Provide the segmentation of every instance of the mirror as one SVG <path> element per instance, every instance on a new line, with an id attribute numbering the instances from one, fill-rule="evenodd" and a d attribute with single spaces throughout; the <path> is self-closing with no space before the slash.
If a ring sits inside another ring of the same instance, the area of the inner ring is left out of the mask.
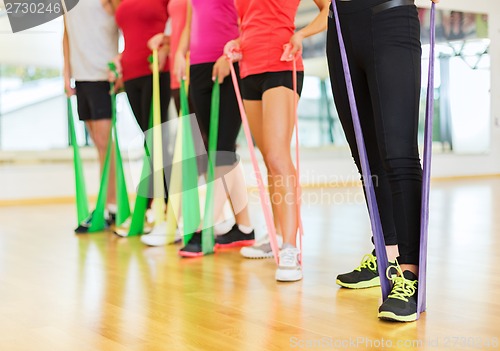
<path id="1" fill-rule="evenodd" d="M 435 152 L 472 153 L 485 153 L 489 151 L 491 118 L 490 109 L 490 66 L 488 24 L 488 15 L 445 10 L 437 10 L 436 16 L 435 109 L 433 138 Z M 308 147 L 318 147 L 326 145 L 343 146 L 345 142 L 333 101 L 330 84 L 327 74 L 325 54 L 326 33 L 304 40 L 304 56 L 307 74 L 304 84 L 303 94 L 299 108 L 299 113 L 302 145 Z M 425 100 L 429 59 L 429 9 L 418 8 L 421 23 L 421 36 L 423 52 L 422 61 L 421 110 L 419 128 L 419 138 L 422 143 L 425 111 Z"/>

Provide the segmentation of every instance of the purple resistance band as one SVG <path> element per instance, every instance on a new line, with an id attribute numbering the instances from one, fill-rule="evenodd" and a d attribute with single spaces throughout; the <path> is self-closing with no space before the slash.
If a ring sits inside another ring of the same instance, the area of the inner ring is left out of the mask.
<path id="1" fill-rule="evenodd" d="M 424 312 L 426 308 L 426 282 L 427 260 L 427 249 L 428 235 L 429 213 L 430 181 L 431 171 L 432 145 L 434 107 L 434 74 L 435 52 L 435 3 L 432 3 L 430 17 L 430 48 L 427 92 L 424 139 L 423 168 L 422 203 L 421 212 L 420 243 L 419 272 L 419 284 L 418 295 L 417 318 L 419 318 L 421 312 Z"/>
<path id="2" fill-rule="evenodd" d="M 385 248 L 384 238 L 369 165 L 357 108 L 346 50 L 341 30 L 336 1 L 332 3 L 346 83 L 356 140 L 359 153 L 370 218 L 377 258 L 377 265 L 380 278 L 383 300 L 387 298 L 391 288 L 390 283 L 386 276 L 386 272 L 388 260 Z M 431 11 L 429 72 L 427 94 L 423 165 L 423 186 L 422 191 L 420 253 L 419 266 L 418 315 L 425 310 L 425 300 L 428 226 L 429 210 L 430 170 L 431 163 L 432 141 L 434 77 L 435 16 L 435 4 L 432 3 Z"/>

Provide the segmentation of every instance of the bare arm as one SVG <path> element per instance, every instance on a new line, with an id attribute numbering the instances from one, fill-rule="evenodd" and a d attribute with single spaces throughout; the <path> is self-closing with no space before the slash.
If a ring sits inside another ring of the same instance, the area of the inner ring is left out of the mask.
<path id="1" fill-rule="evenodd" d="M 101 0 L 101 3 L 105 11 L 110 15 L 114 15 L 121 1 L 122 0 Z"/>
<path id="2" fill-rule="evenodd" d="M 329 7 L 330 2 L 327 0 L 314 0 L 317 6 L 320 11 L 316 17 L 306 26 L 300 30 L 295 33 L 290 40 L 290 43 L 293 47 L 290 53 L 291 57 L 292 57 L 298 52 L 302 49 L 302 41 L 303 39 L 323 31 L 327 29 L 327 23 Z"/>
<path id="3" fill-rule="evenodd" d="M 186 17 L 186 21 L 185 26 L 181 35 L 177 51 L 175 54 L 174 63 L 174 72 L 179 80 L 186 79 L 186 55 L 189 50 L 190 42 L 191 29 L 192 15 L 192 10 L 191 1 L 189 0 L 187 2 Z"/>
<path id="4" fill-rule="evenodd" d="M 64 24 L 63 45 L 63 49 L 64 65 L 63 72 L 65 88 L 65 92 L 68 97 L 75 94 L 75 89 L 71 85 L 71 80 L 72 76 L 70 58 L 69 38 L 68 36 L 65 18 L 64 20 Z"/>
<path id="5" fill-rule="evenodd" d="M 189 0 L 187 1 L 186 18 L 185 26 L 182 32 L 179 42 L 177 52 L 185 56 L 189 50 L 190 42 L 191 27 L 192 17 L 192 8 L 191 1 Z"/>
<path id="6" fill-rule="evenodd" d="M 308 25 L 297 32 L 300 33 L 303 38 L 306 38 L 313 35 L 323 31 L 327 29 L 327 21 L 329 9 L 329 0 L 314 0 L 317 6 L 320 11 L 316 17 Z"/>
<path id="7" fill-rule="evenodd" d="M 111 0 L 111 1 L 114 11 L 116 11 L 116 10 L 120 4 L 121 2 L 121 0 Z"/>

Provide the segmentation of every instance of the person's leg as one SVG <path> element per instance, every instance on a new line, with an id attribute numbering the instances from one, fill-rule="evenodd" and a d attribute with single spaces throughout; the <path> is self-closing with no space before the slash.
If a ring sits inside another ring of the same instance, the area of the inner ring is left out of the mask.
<path id="1" fill-rule="evenodd" d="M 170 149 L 169 144 L 169 135 L 170 131 L 169 124 L 167 123 L 169 115 L 169 106 L 171 98 L 170 81 L 170 73 L 164 72 L 160 74 L 160 98 L 161 110 L 162 132 L 162 153 L 163 159 L 164 181 L 165 203 L 166 205 L 168 202 L 168 187 L 170 182 L 171 172 L 173 160 L 173 154 Z"/>
<path id="2" fill-rule="evenodd" d="M 181 109 L 180 100 L 180 89 L 178 88 L 174 89 L 171 89 L 171 96 L 174 101 L 175 106 L 177 113 L 178 114 L 179 114 Z"/>
<path id="3" fill-rule="evenodd" d="M 216 178 L 218 183 L 222 185 L 220 191 L 215 191 L 215 197 L 214 202 L 216 211 L 222 212 L 222 207 L 228 199 L 229 194 L 229 201 L 235 217 L 236 225 L 228 232 L 217 237 L 216 243 L 219 248 L 224 247 L 237 247 L 253 245 L 255 237 L 248 211 L 248 196 L 246 183 L 243 170 L 236 152 L 236 140 L 241 128 L 241 119 L 237 100 L 232 80 L 228 76 L 220 86 L 220 101 L 218 135 L 216 161 Z M 238 74 L 238 67 L 236 66 L 236 71 Z"/>
<path id="4" fill-rule="evenodd" d="M 208 134 L 210 115 L 211 95 L 213 84 L 211 79 L 212 67 L 213 64 L 208 63 L 204 64 L 190 65 L 190 77 L 189 96 L 193 104 L 194 110 L 189 112 L 196 114 L 196 118 L 201 134 Z M 179 255 L 183 257 L 195 257 L 202 256 L 201 231 L 196 231 L 189 242 L 184 247 L 179 250 Z M 199 143 L 203 141 L 194 139 L 194 143 Z M 198 159 L 198 166 L 200 166 L 200 162 L 201 156 Z M 195 130 L 197 126 L 192 126 L 192 129 Z"/>
<path id="5" fill-rule="evenodd" d="M 398 255 L 397 250 L 397 239 L 393 215 L 392 194 L 387 175 L 380 154 L 375 127 L 370 93 L 364 69 L 356 61 L 356 52 L 350 39 L 350 31 L 351 27 L 343 26 L 346 49 L 350 60 L 350 71 L 355 93 L 358 110 L 359 114 L 375 192 L 389 261 L 393 262 Z M 361 175 L 361 167 L 351 114 L 349 102 L 335 24 L 333 19 L 329 19 L 329 25 L 327 35 L 327 53 L 332 87 L 335 103 L 346 138 L 350 147 L 352 156 Z M 346 19 L 341 15 L 341 23 L 345 23 Z"/>
<path id="6" fill-rule="evenodd" d="M 290 148 L 295 119 L 294 91 L 292 89 L 292 71 L 266 73 L 266 77 L 263 83 L 263 94 L 262 98 L 263 118 L 266 127 L 263 131 L 263 145 L 261 149 L 270 180 L 273 184 L 275 192 L 271 194 L 272 201 L 276 203 L 281 226 L 283 233 L 283 245 L 279 255 L 279 264 L 274 278 L 278 281 L 297 281 L 302 279 L 302 271 L 300 261 L 300 251 L 296 246 L 296 240 L 299 221 L 297 183 L 297 173 L 292 160 Z M 303 72 L 298 72 L 298 98 L 300 95 L 303 79 Z"/>
<path id="7" fill-rule="evenodd" d="M 219 121 L 217 148 L 217 168 L 216 173 L 217 179 L 222 179 L 225 183 L 226 190 L 230 196 L 230 200 L 237 225 L 247 227 L 251 227 L 250 217 L 248 211 L 248 200 L 246 184 L 241 167 L 238 167 L 238 161 L 236 151 L 236 140 L 241 128 L 241 119 L 237 100 L 232 80 L 228 76 L 220 86 L 220 98 Z M 226 199 L 220 198 L 220 204 L 224 203 Z M 237 65 L 235 68 L 238 75 L 240 74 Z"/>
<path id="8" fill-rule="evenodd" d="M 156 191 L 154 187 L 154 168 L 153 159 L 154 161 L 153 148 L 154 143 L 153 136 L 153 127 L 150 128 L 150 121 L 152 127 L 152 94 L 152 75 L 148 75 L 140 78 L 139 85 L 139 90 L 140 100 L 139 104 L 140 114 L 137 118 L 140 128 L 145 134 L 146 151 L 148 155 L 151 170 L 149 178 L 149 193 L 148 208 L 151 208 L 153 201 L 156 196 Z"/>
<path id="9" fill-rule="evenodd" d="M 151 175 L 149 181 L 149 187 L 151 195 L 148 202 L 148 209 L 152 208 L 153 200 L 159 200 L 161 197 L 161 189 L 155 188 L 154 177 L 154 172 L 161 172 L 163 192 L 165 207 L 161 214 L 162 218 L 158 218 L 158 214 L 154 212 L 155 224 L 147 238 L 141 239 L 143 243 L 153 246 L 159 246 L 167 244 L 167 225 L 165 220 L 166 208 L 168 201 L 168 190 L 172 161 L 172 156 L 169 149 L 168 142 L 169 138 L 168 119 L 168 109 L 170 101 L 170 77 L 169 73 L 161 72 L 159 76 L 160 100 L 160 119 L 161 125 L 150 128 L 150 121 L 152 117 L 153 97 L 153 75 L 143 76 L 140 88 L 141 119 L 140 123 L 142 130 L 146 132 L 146 138 L 147 152 L 149 152 L 149 157 L 151 169 Z M 161 139 L 162 169 L 154 171 L 154 132 L 155 128 L 161 128 Z"/>
<path id="10" fill-rule="evenodd" d="M 272 201 L 275 205 L 283 234 L 284 244 L 288 244 L 296 246 L 296 240 L 298 224 L 297 209 L 296 205 L 297 201 L 296 186 L 296 171 L 291 158 L 291 153 L 290 146 L 294 123 L 293 99 L 293 91 L 285 87 L 277 87 L 264 92 L 262 102 L 263 119 L 265 126 L 262 131 L 262 144 L 261 149 L 268 172 L 268 176 L 271 184 L 274 191 L 270 194 Z"/>
<path id="11" fill-rule="evenodd" d="M 264 83 L 268 74 L 264 73 L 250 76 L 243 79 L 241 84 L 244 106 L 252 136 L 257 148 L 262 152 L 264 133 L 264 123 L 262 98 L 264 90 Z M 251 247 L 245 247 L 240 250 L 241 255 L 246 258 L 270 258 L 274 257 L 270 243 L 269 234 L 266 234 L 261 240 Z M 275 192 L 274 183 L 271 176 L 268 171 L 268 177 L 269 201 L 271 205 L 275 230 L 277 234 L 278 243 L 281 249 L 283 242 L 281 226 L 278 213 L 278 203 L 272 201 L 272 196 Z"/>
<path id="12" fill-rule="evenodd" d="M 220 86 L 220 96 L 219 121 L 215 175 L 214 207 L 214 221 L 222 216 L 224 206 L 230 193 L 236 222 L 239 226 L 250 227 L 250 222 L 246 206 L 246 197 L 242 197 L 241 189 L 235 190 L 236 186 L 242 187 L 246 193 L 245 183 L 241 179 L 242 173 L 234 169 L 236 162 L 235 143 L 241 124 L 234 88 L 230 79 L 226 79 Z M 194 106 L 201 134 L 208 135 L 210 131 L 210 117 L 213 82 L 211 78 L 212 74 L 212 64 L 191 65 L 191 77 L 190 96 Z M 227 235 L 223 241 L 217 240 L 218 245 L 235 244 L 226 242 Z M 233 233 L 226 233 L 233 239 Z"/>
<path id="13" fill-rule="evenodd" d="M 86 88 L 87 82 L 80 82 L 76 81 L 75 86 L 77 102 L 78 114 L 79 119 L 85 123 L 85 126 L 89 134 L 92 135 L 92 125 L 88 122 L 91 121 L 91 113 L 87 90 Z M 75 230 L 75 233 L 86 233 L 91 224 L 92 214 L 90 216 L 81 222 Z"/>
<path id="14" fill-rule="evenodd" d="M 124 84 L 128 100 L 137 123 L 142 132 L 146 132 L 149 129 L 149 107 L 145 109 L 143 101 L 144 100 L 143 96 L 144 86 L 151 85 L 151 80 L 148 80 L 146 76 L 128 80 Z M 151 174 L 145 179 L 141 181 L 137 188 L 138 195 L 149 198 L 148 203 L 148 209 L 151 206 L 153 194 L 152 185 Z M 146 133 L 144 142 L 145 150 L 148 156 L 148 161 L 152 164 L 152 160 L 150 152 L 150 146 L 147 139 L 148 134 Z M 147 180 L 148 184 L 148 187 L 143 186 Z"/>
<path id="15" fill-rule="evenodd" d="M 263 144 L 263 136 L 264 124 L 263 113 L 262 100 L 244 100 L 244 105 L 252 135 L 253 138 L 257 147 L 260 149 Z M 277 233 L 281 234 L 282 232 L 279 218 L 278 213 L 278 209 L 277 204 L 270 200 L 271 204 L 273 213 L 273 219 L 275 227 Z M 268 174 L 268 181 L 269 193 L 270 195 L 275 193 L 274 184 L 271 180 Z"/>
<path id="16" fill-rule="evenodd" d="M 372 39 L 369 51 L 364 56 L 367 60 L 367 73 L 375 116 L 375 124 L 379 142 L 379 146 L 391 187 L 394 206 L 394 217 L 399 249 L 398 265 L 396 265 L 397 274 L 391 276 L 393 285 L 388 297 L 379 308 L 379 318 L 395 321 L 407 322 L 416 320 L 417 314 L 419 249 L 420 245 L 420 221 L 422 177 L 417 141 L 420 88 L 421 61 L 420 27 L 416 7 L 412 5 L 395 7 L 372 15 L 371 20 Z"/>
<path id="17" fill-rule="evenodd" d="M 112 125 L 111 120 L 112 109 L 110 91 L 111 88 L 109 83 L 105 81 L 100 82 L 92 82 L 92 90 L 89 97 L 90 107 L 92 115 L 92 121 L 88 122 L 92 124 L 92 130 L 91 135 L 98 151 L 101 164 L 101 169 L 103 169 L 107 151 L 107 147 L 110 140 L 110 133 Z M 111 150 L 107 201 L 110 212 L 116 212 L 116 182 L 114 156 L 114 147 L 112 146 Z"/>
<path id="18" fill-rule="evenodd" d="M 371 9 L 345 15 L 340 7 L 339 12 L 350 69 L 364 139 L 382 226 L 388 259 L 392 263 L 398 255 L 397 239 L 393 215 L 392 194 L 387 175 L 380 154 L 375 126 L 373 109 L 370 92 L 362 59 L 365 53 L 361 50 L 370 31 L 362 24 L 366 21 L 365 17 L 371 14 Z M 328 23 L 327 42 L 327 55 L 331 81 L 335 103 L 346 138 L 350 147 L 352 156 L 360 174 L 362 173 L 358 149 L 356 141 L 342 62 L 341 58 L 337 32 L 334 19 L 330 18 Z M 380 285 L 380 279 L 378 273 L 375 252 L 364 256 L 359 267 L 348 273 L 338 275 L 337 284 L 349 288 L 366 288 Z M 344 3 L 341 6 L 351 6 L 356 4 Z"/>
<path id="19" fill-rule="evenodd" d="M 109 83 L 105 82 L 77 82 L 76 87 L 78 107 L 78 113 L 81 120 L 85 122 L 86 127 L 94 144 L 97 149 L 101 175 L 104 168 L 104 164 L 106 156 L 110 133 L 111 125 L 111 101 L 109 93 Z M 109 180 L 107 195 L 107 205 L 111 212 L 116 212 L 116 197 L 115 178 L 114 159 L 112 158 L 110 163 Z"/>
<path id="20" fill-rule="evenodd" d="M 372 95 L 380 148 L 391 188 L 394 207 L 394 216 L 399 248 L 398 262 L 403 270 L 409 270 L 418 276 L 418 268 L 420 241 L 420 219 L 422 176 L 417 139 L 420 96 L 421 58 L 420 29 L 417 11 L 414 6 L 402 6 L 382 12 L 373 17 L 373 57 L 384 57 L 384 60 L 376 60 L 372 70 L 367 71 Z"/>
<path id="21" fill-rule="evenodd" d="M 99 120 L 90 120 L 86 122 L 90 135 L 97 150 L 100 166 L 101 174 L 104 167 L 111 128 L 111 119 L 101 119 Z M 109 174 L 109 179 L 107 197 L 107 205 L 116 205 L 116 191 L 114 159 L 114 151 L 112 147 Z"/>

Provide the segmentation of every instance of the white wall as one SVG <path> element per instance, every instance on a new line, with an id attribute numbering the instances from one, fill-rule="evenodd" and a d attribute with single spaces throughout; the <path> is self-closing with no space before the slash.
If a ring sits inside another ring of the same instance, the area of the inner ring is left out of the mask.
<path id="1" fill-rule="evenodd" d="M 56 19 L 41 26 L 17 33 L 12 33 L 9 21 L 7 16 L 0 16 L 0 64 L 32 65 L 46 67 L 60 68 L 62 65 L 62 44 L 63 22 L 61 18 Z"/>

